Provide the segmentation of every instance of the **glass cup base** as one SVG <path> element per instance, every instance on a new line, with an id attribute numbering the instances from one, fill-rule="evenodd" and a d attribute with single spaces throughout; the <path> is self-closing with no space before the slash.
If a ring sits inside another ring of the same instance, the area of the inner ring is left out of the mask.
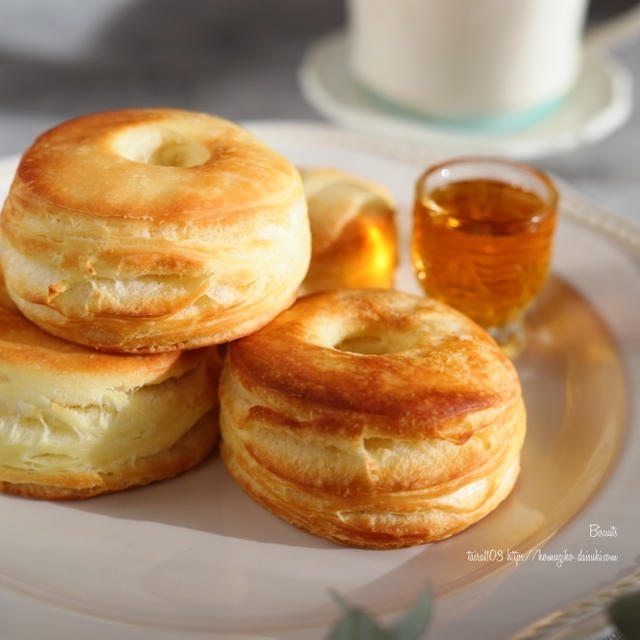
<path id="1" fill-rule="evenodd" d="M 523 321 L 521 317 L 520 319 L 498 327 L 491 327 L 486 330 L 497 343 L 508 357 L 513 360 L 523 351 L 526 343 L 526 335 Z"/>

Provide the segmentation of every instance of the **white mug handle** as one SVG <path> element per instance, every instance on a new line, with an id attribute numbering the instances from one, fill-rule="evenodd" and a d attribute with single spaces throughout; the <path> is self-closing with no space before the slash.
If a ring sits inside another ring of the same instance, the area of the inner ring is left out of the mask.
<path id="1" fill-rule="evenodd" d="M 584 39 L 586 49 L 599 51 L 612 49 L 622 45 L 626 42 L 636 38 L 640 33 L 640 4 L 610 19 L 604 21 L 600 24 L 594 26 L 587 29 Z"/>

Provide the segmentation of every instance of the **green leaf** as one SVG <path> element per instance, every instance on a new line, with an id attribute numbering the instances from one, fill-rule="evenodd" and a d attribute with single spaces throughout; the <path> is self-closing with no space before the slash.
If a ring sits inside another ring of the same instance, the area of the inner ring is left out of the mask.
<path id="1" fill-rule="evenodd" d="M 390 640 L 388 633 L 377 624 L 364 610 L 351 609 L 338 623 L 331 631 L 328 640 Z"/>
<path id="2" fill-rule="evenodd" d="M 640 638 L 640 592 L 636 592 L 618 598 L 609 606 L 608 611 L 609 616 L 621 636 L 626 640 L 634 640 Z"/>
<path id="3" fill-rule="evenodd" d="M 389 629 L 382 628 L 364 609 L 350 606 L 344 598 L 337 593 L 331 592 L 334 598 L 343 610 L 343 616 L 329 633 L 326 640 L 418 640 L 427 627 L 432 609 L 432 599 L 429 591 L 425 591 L 407 613 L 403 616 Z"/>
<path id="4" fill-rule="evenodd" d="M 429 622 L 432 610 L 432 599 L 429 589 L 421 595 L 417 601 L 406 614 L 393 625 L 390 636 L 395 640 L 418 640 L 426 630 Z"/>
<path id="5" fill-rule="evenodd" d="M 390 640 L 387 632 L 383 629 L 371 618 L 367 612 L 362 609 L 350 606 L 339 594 L 332 592 L 333 597 L 340 604 L 344 615 L 327 636 L 327 640 Z"/>

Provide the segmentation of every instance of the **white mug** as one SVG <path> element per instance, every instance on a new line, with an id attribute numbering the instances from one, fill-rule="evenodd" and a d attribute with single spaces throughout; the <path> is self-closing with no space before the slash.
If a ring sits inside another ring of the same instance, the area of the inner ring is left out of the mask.
<path id="1" fill-rule="evenodd" d="M 580 68 L 583 30 L 588 0 L 348 0 L 349 40 L 349 59 L 352 72 L 361 84 L 383 98 L 414 111 L 454 121 L 470 121 L 540 113 L 550 110 L 573 86 Z"/>

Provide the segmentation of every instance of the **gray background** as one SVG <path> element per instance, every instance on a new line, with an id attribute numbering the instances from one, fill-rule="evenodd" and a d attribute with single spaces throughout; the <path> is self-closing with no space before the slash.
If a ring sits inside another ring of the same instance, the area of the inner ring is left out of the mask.
<path id="1" fill-rule="evenodd" d="M 20 152 L 43 130 L 64 119 L 90 111 L 131 106 L 173 106 L 212 112 L 234 120 L 257 119 L 318 119 L 322 118 L 303 98 L 294 77 L 306 47 L 319 36 L 345 23 L 344 0 L 2 0 L 0 7 L 0 156 Z M 560 175 L 594 201 L 611 211 L 640 220 L 640 117 L 635 109 L 630 121 L 609 138 L 591 147 L 538 160 L 536 164 Z M 616 54 L 633 73 L 635 102 L 640 92 L 640 41 L 624 44 Z M 592 0 L 591 19 L 598 19 L 631 4 L 635 0 Z"/>

